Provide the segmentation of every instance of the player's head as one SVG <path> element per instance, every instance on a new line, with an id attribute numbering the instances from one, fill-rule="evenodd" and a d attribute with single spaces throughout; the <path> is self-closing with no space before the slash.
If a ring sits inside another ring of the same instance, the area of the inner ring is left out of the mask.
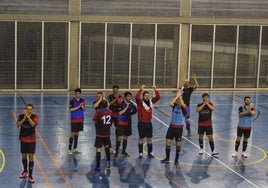
<path id="1" fill-rule="evenodd" d="M 26 110 L 28 114 L 31 114 L 34 108 L 34 105 L 32 104 L 27 104 L 26 106 Z"/>
<path id="2" fill-rule="evenodd" d="M 79 93 L 81 94 L 82 90 L 79 88 L 76 88 L 74 92 L 76 93 L 74 94 Z"/>
<path id="3" fill-rule="evenodd" d="M 207 101 L 209 98 L 209 94 L 207 93 L 203 93 L 202 96 L 203 101 Z"/>
<path id="4" fill-rule="evenodd" d="M 189 79 L 185 79 L 184 83 L 184 87 L 188 87 L 190 84 L 190 80 Z"/>
<path id="5" fill-rule="evenodd" d="M 115 85 L 111 88 L 113 89 L 113 93 L 116 94 L 119 92 L 119 86 L 117 85 Z"/>
<path id="6" fill-rule="evenodd" d="M 245 96 L 247 97 L 244 97 L 244 101 L 245 105 L 249 105 L 251 101 L 251 98 L 249 96 Z"/>
<path id="7" fill-rule="evenodd" d="M 124 93 L 124 97 L 127 102 L 129 102 L 130 101 L 132 97 L 132 93 L 128 91 Z"/>
<path id="8" fill-rule="evenodd" d="M 103 92 L 99 91 L 97 94 L 97 98 L 99 99 L 103 97 Z"/>
<path id="9" fill-rule="evenodd" d="M 149 101 L 150 97 L 150 93 L 148 91 L 144 91 L 142 97 L 143 95 L 143 100 L 148 101 Z"/>
<path id="10" fill-rule="evenodd" d="M 106 108 L 108 106 L 108 102 L 106 100 L 102 100 L 100 103 L 100 107 L 102 108 Z"/>

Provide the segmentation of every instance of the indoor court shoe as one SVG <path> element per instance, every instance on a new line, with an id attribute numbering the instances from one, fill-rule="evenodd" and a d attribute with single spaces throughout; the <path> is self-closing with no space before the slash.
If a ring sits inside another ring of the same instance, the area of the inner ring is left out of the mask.
<path id="1" fill-rule="evenodd" d="M 153 159 L 151 158 L 155 158 L 156 157 L 152 154 L 154 153 L 149 153 L 148 156 L 148 158 Z"/>
<path id="2" fill-rule="evenodd" d="M 18 177 L 21 178 L 26 178 L 28 176 L 28 172 L 26 171 L 25 171 Z"/>
<path id="3" fill-rule="evenodd" d="M 129 157 L 130 155 L 126 152 L 122 152 L 122 155 L 126 156 L 124 157 Z"/>
<path id="4" fill-rule="evenodd" d="M 96 166 L 94 170 L 96 171 L 100 171 L 101 170 L 99 166 Z"/>
<path id="5" fill-rule="evenodd" d="M 28 182 L 31 183 L 35 183 L 35 179 L 34 181 L 33 177 L 28 177 Z"/>
<path id="6" fill-rule="evenodd" d="M 117 151 L 113 148 L 110 148 L 110 154 L 115 154 L 116 152 Z"/>
<path id="7" fill-rule="evenodd" d="M 176 166 L 180 163 L 178 161 L 174 161 L 174 165 Z"/>
<path id="8" fill-rule="evenodd" d="M 115 159 L 119 158 L 118 157 L 118 153 L 115 153 L 114 158 Z"/>
<path id="9" fill-rule="evenodd" d="M 249 156 L 244 152 L 243 151 L 242 156 L 243 158 L 247 158 Z"/>
<path id="10" fill-rule="evenodd" d="M 166 159 L 161 160 L 161 163 L 165 163 L 169 162 L 169 158 L 164 158 Z"/>
<path id="11" fill-rule="evenodd" d="M 211 152 L 211 156 L 216 157 L 214 158 L 218 158 L 219 153 L 217 152 Z"/>
<path id="12" fill-rule="evenodd" d="M 139 158 L 142 159 L 143 157 L 143 153 L 139 153 Z"/>
<path id="13" fill-rule="evenodd" d="M 76 148 L 71 151 L 74 153 L 81 154 L 81 151 L 80 151 Z"/>
<path id="14" fill-rule="evenodd" d="M 204 149 L 199 149 L 199 154 L 202 155 L 204 151 L 202 150 Z"/>
<path id="15" fill-rule="evenodd" d="M 73 151 L 72 150 L 68 150 L 68 155 L 72 155 L 73 153 Z"/>
<path id="16" fill-rule="evenodd" d="M 106 168 L 109 169 L 111 165 L 110 161 L 108 159 L 106 163 Z"/>
<path id="17" fill-rule="evenodd" d="M 238 152 L 234 152 L 232 155 L 232 157 L 236 158 L 238 156 Z"/>

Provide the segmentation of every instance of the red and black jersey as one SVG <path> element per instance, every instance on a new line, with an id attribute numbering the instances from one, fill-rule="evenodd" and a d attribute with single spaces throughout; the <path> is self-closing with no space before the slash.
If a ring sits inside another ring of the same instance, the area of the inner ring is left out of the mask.
<path id="1" fill-rule="evenodd" d="M 36 126 L 32 127 L 30 124 L 28 120 L 29 119 L 26 119 L 21 126 L 19 136 L 19 140 L 22 142 L 36 142 L 35 127 Z M 34 114 L 32 114 L 30 118 L 36 123 L 37 126 L 38 120 L 38 116 Z M 24 118 L 24 114 L 20 114 L 18 120 L 19 121 L 20 121 Z"/>
<path id="2" fill-rule="evenodd" d="M 212 126 L 212 110 L 209 109 L 207 105 L 206 106 L 205 105 L 201 111 L 199 111 L 198 126 Z M 215 105 L 211 102 L 208 103 L 212 106 L 213 106 Z M 204 103 L 201 103 L 196 106 L 199 107 Z"/>
<path id="3" fill-rule="evenodd" d="M 94 115 L 93 120 L 95 123 L 96 133 L 96 137 L 110 137 L 110 128 L 112 124 L 112 111 L 107 108 L 102 108 L 98 110 L 97 110 Z"/>
<path id="4" fill-rule="evenodd" d="M 144 104 L 143 99 L 141 99 L 141 95 L 143 90 L 141 88 L 136 94 L 136 98 L 138 113 L 138 121 L 143 122 L 151 122 L 152 116 L 152 106 L 148 105 L 149 104 Z M 158 90 L 155 91 L 155 96 L 152 98 L 150 102 L 153 104 L 157 102 L 160 98 L 160 94 Z M 147 105 L 145 109 L 144 105 Z"/>
<path id="5" fill-rule="evenodd" d="M 118 100 L 111 105 L 109 107 L 111 111 L 112 109 L 113 115 L 113 117 L 117 117 L 118 115 L 119 109 L 122 101 L 124 100 L 122 96 L 120 95 L 119 94 Z M 113 95 L 115 94 L 110 94 L 108 97 L 108 101 L 110 102 L 116 99 L 117 98 Z"/>

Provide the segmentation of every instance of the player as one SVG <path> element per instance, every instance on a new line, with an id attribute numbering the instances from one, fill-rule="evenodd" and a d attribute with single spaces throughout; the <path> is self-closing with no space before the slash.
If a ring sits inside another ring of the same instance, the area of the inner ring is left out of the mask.
<path id="1" fill-rule="evenodd" d="M 194 74 L 193 72 L 192 77 L 195 83 L 193 86 L 190 86 L 190 80 L 188 79 L 186 79 L 182 88 L 182 96 L 183 100 L 187 107 L 186 126 L 186 129 L 189 137 L 191 135 L 190 120 L 190 101 L 192 92 L 198 88 L 199 86 L 197 79 L 197 77 L 195 73 Z"/>
<path id="2" fill-rule="evenodd" d="M 142 85 L 140 89 L 136 94 L 136 98 L 138 114 L 138 122 L 139 142 L 138 140 L 139 158 L 143 158 L 143 140 L 146 136 L 147 140 L 148 156 L 148 158 L 154 158 L 154 156 L 152 152 L 153 150 L 152 142 L 153 132 L 152 121 L 151 123 L 152 118 L 153 104 L 155 104 L 160 98 L 160 94 L 155 85 L 153 88 L 155 95 L 152 99 L 148 91 L 144 91 L 145 85 Z"/>
<path id="3" fill-rule="evenodd" d="M 82 131 L 83 131 L 84 125 L 84 112 L 86 109 L 85 101 L 82 97 L 81 99 L 81 92 L 82 92 L 80 88 L 76 88 L 78 89 L 75 89 L 75 97 L 70 100 L 71 121 L 71 134 L 69 140 L 69 149 L 68 154 L 71 155 L 74 153 L 81 153 L 77 148 L 79 132 Z"/>
<path id="4" fill-rule="evenodd" d="M 255 114 L 255 109 L 252 105 L 251 107 L 251 99 L 249 96 L 245 96 L 247 97 L 244 97 L 244 105 L 239 107 L 238 112 L 239 116 L 239 120 L 237 130 L 237 137 L 235 143 L 235 151 L 232 155 L 232 157 L 237 157 L 238 155 L 238 151 L 240 144 L 241 139 L 243 136 L 242 158 L 247 158 L 246 149 L 247 149 L 248 139 L 250 137 L 252 125 L 253 125 L 253 118 Z"/>
<path id="5" fill-rule="evenodd" d="M 208 138 L 209 142 L 209 143 L 211 150 L 211 155 L 214 157 L 218 157 L 218 153 L 216 152 L 214 152 L 214 143 L 213 136 L 212 117 L 212 113 L 214 110 L 214 105 L 213 103 L 209 101 L 209 94 L 207 93 L 203 93 L 202 96 L 202 103 L 198 104 L 196 109 L 199 114 L 198 123 L 199 144 L 200 148 L 199 153 L 200 155 L 203 154 L 203 139 L 205 132 Z"/>
<path id="6" fill-rule="evenodd" d="M 106 100 L 102 100 L 100 103 L 100 109 L 96 111 L 94 115 L 93 120 L 95 122 L 96 136 L 95 142 L 96 152 L 96 164 L 95 171 L 100 171 L 101 151 L 102 146 L 104 146 L 107 159 L 106 164 L 106 168 L 110 169 L 110 151 L 109 147 L 110 139 L 110 128 L 112 124 L 112 111 L 108 109 L 108 103 Z"/>
<path id="7" fill-rule="evenodd" d="M 36 146 L 36 142 L 35 127 L 37 126 L 38 122 L 38 115 L 34 114 L 33 111 L 34 107 L 33 104 L 27 104 L 23 114 L 20 114 L 16 122 L 17 125 L 20 129 L 19 138 L 21 146 L 22 161 L 23 167 L 24 169 L 22 173 L 19 177 L 22 178 L 26 178 L 28 175 L 28 182 L 31 183 L 35 183 L 35 181 L 32 175 L 33 174 L 34 160 Z M 13 116 L 14 118 L 14 113 Z"/>
<path id="8" fill-rule="evenodd" d="M 171 143 L 172 143 L 173 138 L 175 138 L 176 144 L 176 151 L 174 165 L 178 165 L 178 161 L 180 152 L 181 144 L 182 132 L 183 134 L 183 128 L 185 124 L 185 118 L 187 107 L 182 98 L 181 93 L 181 89 L 178 89 L 177 94 L 170 102 L 169 104 L 172 108 L 172 114 L 170 124 L 166 134 L 166 150 L 165 148 L 166 155 L 165 159 L 161 160 L 162 164 L 163 163 L 169 162 L 170 158 Z"/>
<path id="9" fill-rule="evenodd" d="M 117 133 L 116 152 L 115 157 L 114 155 L 115 160 L 117 158 L 121 142 L 123 139 L 123 145 L 122 154 L 126 157 L 130 156 L 126 151 L 128 138 L 132 133 L 132 120 L 131 116 L 137 113 L 137 109 L 131 100 L 132 96 L 132 93 L 128 92 L 125 92 L 124 95 L 124 100 L 121 104 L 119 110 L 118 120 Z"/>

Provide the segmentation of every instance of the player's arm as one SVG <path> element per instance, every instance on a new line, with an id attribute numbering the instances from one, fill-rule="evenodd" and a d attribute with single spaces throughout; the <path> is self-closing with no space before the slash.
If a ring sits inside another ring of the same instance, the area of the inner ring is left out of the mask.
<path id="1" fill-rule="evenodd" d="M 192 79 L 193 78 L 195 83 L 193 87 L 194 90 L 199 87 L 199 83 L 198 83 L 196 74 L 194 72 L 192 75 Z"/>
<path id="2" fill-rule="evenodd" d="M 204 101 L 201 105 L 197 105 L 196 111 L 199 112 L 206 106 L 206 103 Z"/>
<path id="3" fill-rule="evenodd" d="M 22 126 L 26 119 L 27 119 L 25 115 L 24 116 L 22 119 L 21 116 L 19 118 L 17 122 L 16 123 L 19 128 Z"/>
<path id="4" fill-rule="evenodd" d="M 206 104 L 208 108 L 212 111 L 214 111 L 215 108 L 214 107 L 213 103 L 211 103 L 207 102 Z"/>

